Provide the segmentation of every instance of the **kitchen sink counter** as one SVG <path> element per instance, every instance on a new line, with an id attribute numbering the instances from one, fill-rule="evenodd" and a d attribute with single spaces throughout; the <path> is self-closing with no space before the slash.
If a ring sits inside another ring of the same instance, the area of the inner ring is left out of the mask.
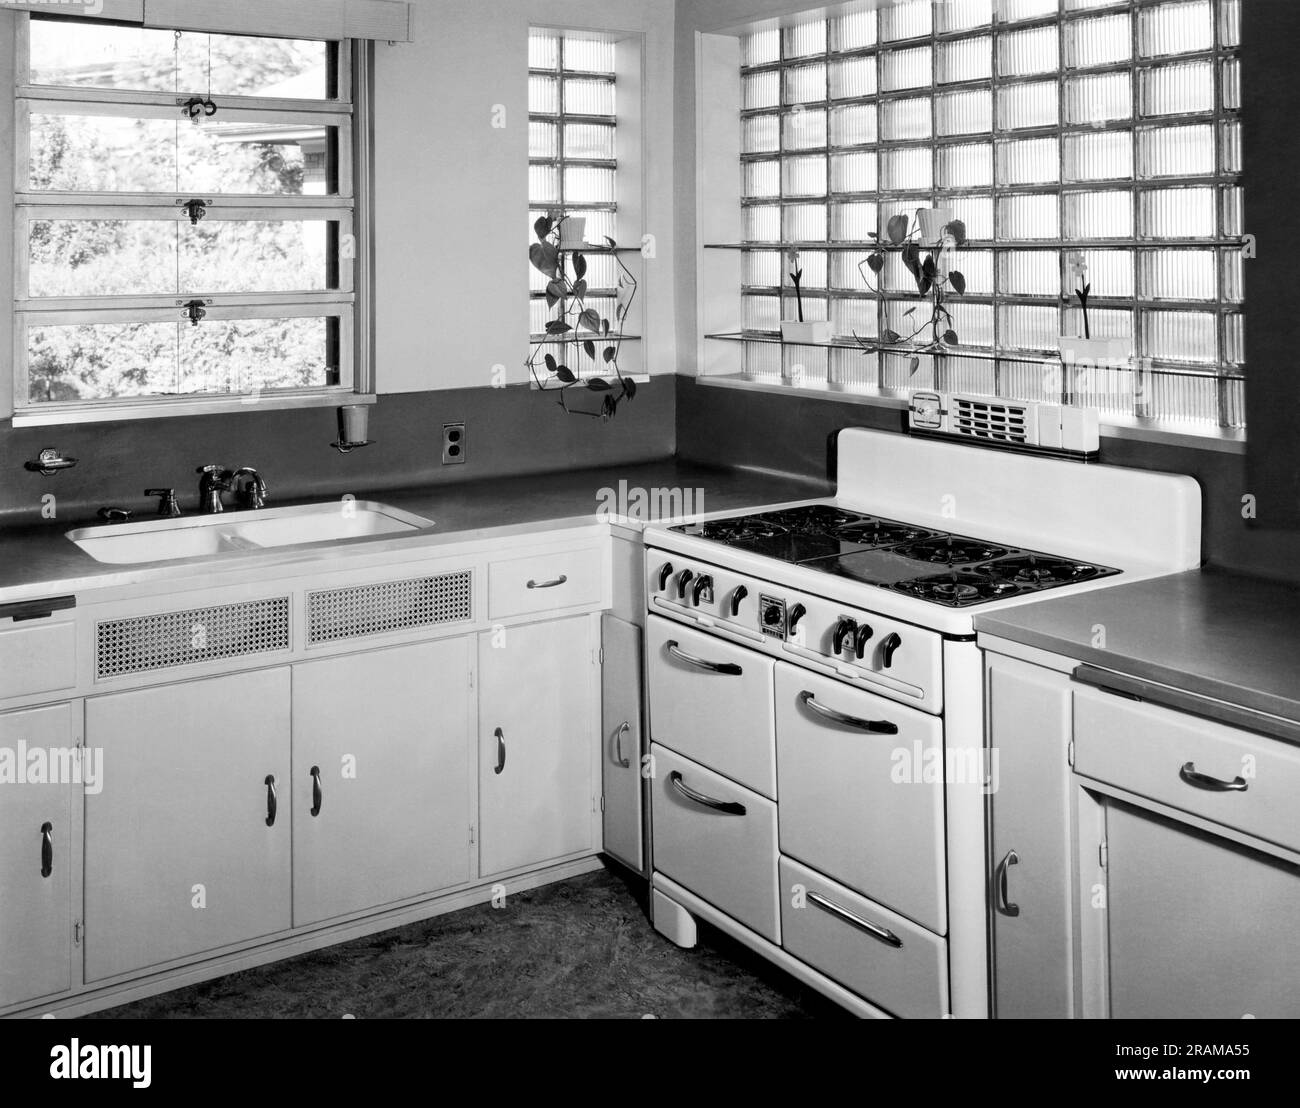
<path id="1" fill-rule="evenodd" d="M 1300 588 L 1207 569 L 1152 579 L 1060 599 L 1047 599 L 975 618 L 975 630 L 1107 669 L 1300 723 Z"/>
<path id="2" fill-rule="evenodd" d="M 0 604 L 90 589 L 196 577 L 254 562 L 260 567 L 320 559 L 345 546 L 390 549 L 399 544 L 417 543 L 431 548 L 455 542 L 528 533 L 544 526 L 551 529 L 611 522 L 637 528 L 664 515 L 728 511 L 834 495 L 831 483 L 750 469 L 706 467 L 668 459 L 659 462 L 608 469 L 589 469 L 402 489 L 349 488 L 337 494 L 383 503 L 432 520 L 435 526 L 405 533 L 223 554 L 214 557 L 111 565 L 95 560 L 66 537 L 68 531 L 99 521 L 59 518 L 32 526 L 0 529 Z M 319 496 L 308 500 L 270 500 L 269 507 L 322 501 Z M 191 515 L 189 501 L 181 501 Z"/>

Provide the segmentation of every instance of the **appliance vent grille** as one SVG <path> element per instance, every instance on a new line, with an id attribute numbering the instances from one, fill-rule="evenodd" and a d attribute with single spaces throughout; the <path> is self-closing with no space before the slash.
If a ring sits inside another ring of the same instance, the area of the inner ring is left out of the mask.
<path id="1" fill-rule="evenodd" d="M 317 644 L 426 626 L 469 620 L 472 615 L 472 571 L 466 570 L 441 575 L 347 587 L 309 593 L 307 599 L 308 644 Z"/>
<path id="2" fill-rule="evenodd" d="M 1025 405 L 995 400 L 979 400 L 967 398 L 953 398 L 951 421 L 954 433 L 970 437 L 1016 443 L 1028 443 L 1028 435 Z"/>
<path id="3" fill-rule="evenodd" d="M 212 607 L 154 614 L 97 623 L 96 674 L 98 679 L 286 649 L 290 646 L 288 597 L 278 597 Z"/>

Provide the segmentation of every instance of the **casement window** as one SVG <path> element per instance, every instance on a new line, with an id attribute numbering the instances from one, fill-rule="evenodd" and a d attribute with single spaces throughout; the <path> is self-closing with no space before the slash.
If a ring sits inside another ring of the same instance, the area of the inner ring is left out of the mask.
<path id="1" fill-rule="evenodd" d="M 365 44 L 347 39 L 285 38 L 157 28 L 35 16 L 17 16 L 15 72 L 14 285 L 14 422 L 51 423 L 233 409 L 255 402 L 278 406 L 342 403 L 370 390 L 368 344 L 357 340 L 363 242 L 364 120 Z"/>
<path id="2" fill-rule="evenodd" d="M 587 31 L 530 28 L 529 36 L 529 193 L 528 236 L 538 217 L 566 218 L 561 231 L 568 241 L 585 243 L 587 293 L 584 303 L 604 318 L 616 320 L 619 277 L 622 271 L 641 281 L 641 148 L 640 127 L 641 45 L 639 37 Z M 530 266 L 529 330 L 533 342 L 547 341 L 546 324 L 563 309 L 547 305 L 545 276 Z M 621 364 L 629 375 L 640 374 L 639 323 L 642 313 L 638 303 L 624 322 Z M 597 376 L 602 372 L 595 361 L 561 349 L 568 344 L 556 340 L 556 357 L 572 366 L 579 377 Z M 616 242 L 617 258 L 607 241 Z M 575 224 L 583 220 L 581 235 Z"/>
<path id="3" fill-rule="evenodd" d="M 739 376 L 752 380 L 873 392 L 927 388 L 1094 405 L 1115 421 L 1141 417 L 1213 429 L 1244 424 L 1239 0 L 904 0 L 896 4 L 753 29 L 740 37 L 740 242 L 707 244 L 740 252 L 740 317 L 715 340 L 740 345 Z M 916 283 L 896 252 L 888 252 L 878 297 L 865 286 L 860 267 L 892 216 L 927 207 L 951 208 L 970 238 L 950 260 L 965 276 L 966 294 L 949 299 L 958 345 L 921 358 L 881 337 L 912 330 L 902 314 L 918 303 Z M 1086 384 L 1060 362 L 1061 337 L 1084 334 L 1075 288 L 1088 282 L 1091 337 L 1120 339 L 1128 355 L 1093 369 Z M 779 320 L 793 317 L 786 254 L 797 247 L 806 318 L 832 322 L 830 343 L 796 347 L 779 343 Z"/>

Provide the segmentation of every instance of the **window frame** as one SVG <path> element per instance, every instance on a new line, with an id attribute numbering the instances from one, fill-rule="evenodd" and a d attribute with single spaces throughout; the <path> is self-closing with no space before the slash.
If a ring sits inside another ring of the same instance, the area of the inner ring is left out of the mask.
<path id="1" fill-rule="evenodd" d="M 30 19 L 39 17 L 15 11 L 14 46 L 0 66 L 13 123 L 14 170 L 0 186 L 0 238 L 12 234 L 12 260 L 0 285 L 9 284 L 12 369 L 0 384 L 0 418 L 11 413 L 13 426 L 56 425 L 250 410 L 320 407 L 375 402 L 373 371 L 373 266 L 371 228 L 371 44 L 364 40 L 331 40 L 334 69 L 328 80 L 336 99 L 312 100 L 230 95 L 216 97 L 228 118 L 337 127 L 338 190 L 333 195 L 286 196 L 224 192 L 213 197 L 204 222 L 245 220 L 334 221 L 339 245 L 351 234 L 352 258 L 326 257 L 333 288 L 259 293 L 132 294 L 89 297 L 28 296 L 29 223 L 38 218 L 178 220 L 176 209 L 186 198 L 170 192 L 22 192 L 27 180 L 32 108 L 68 108 L 73 114 L 173 118 L 184 100 L 175 93 L 30 85 Z M 28 328 L 43 324 L 182 321 L 180 305 L 192 296 L 205 299 L 208 320 L 323 318 L 337 353 L 338 383 L 299 388 L 32 402 L 28 389 Z"/>

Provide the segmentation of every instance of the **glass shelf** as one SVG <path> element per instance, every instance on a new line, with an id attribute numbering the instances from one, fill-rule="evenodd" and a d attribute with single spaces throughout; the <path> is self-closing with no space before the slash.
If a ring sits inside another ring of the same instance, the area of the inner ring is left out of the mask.
<path id="1" fill-rule="evenodd" d="M 530 344 L 579 344 L 590 339 L 599 346 L 615 344 L 619 341 L 641 341 L 642 336 L 625 334 L 621 336 L 612 335 L 604 336 L 585 331 L 577 335 L 571 332 L 566 335 L 558 335 L 534 334 L 530 336 Z"/>
<path id="2" fill-rule="evenodd" d="M 1012 251 L 1035 250 L 1083 251 L 1115 249 L 1242 248 L 1243 239 L 1191 238 L 1183 239 L 1147 240 L 1131 238 L 1108 238 L 1103 239 L 994 241 L 969 239 L 953 249 L 958 253 L 965 250 L 980 251 Z M 801 241 L 722 243 L 705 243 L 705 250 L 777 251 L 838 251 L 869 252 L 875 250 L 901 250 L 906 243 L 897 244 L 868 240 L 864 241 Z M 935 244 L 916 244 L 923 250 L 932 249 Z"/>
<path id="3" fill-rule="evenodd" d="M 939 356 L 1040 365 L 1046 361 L 1059 361 L 1059 352 L 1046 352 L 1036 355 L 1030 352 L 997 352 L 980 348 L 943 346 L 939 351 L 906 344 L 892 344 L 867 340 L 863 343 L 850 339 L 834 339 L 828 342 L 787 342 L 778 334 L 771 332 L 725 332 L 705 334 L 705 339 L 746 343 L 751 342 L 816 348 L 857 350 L 866 353 L 884 352 L 915 356 Z"/>

